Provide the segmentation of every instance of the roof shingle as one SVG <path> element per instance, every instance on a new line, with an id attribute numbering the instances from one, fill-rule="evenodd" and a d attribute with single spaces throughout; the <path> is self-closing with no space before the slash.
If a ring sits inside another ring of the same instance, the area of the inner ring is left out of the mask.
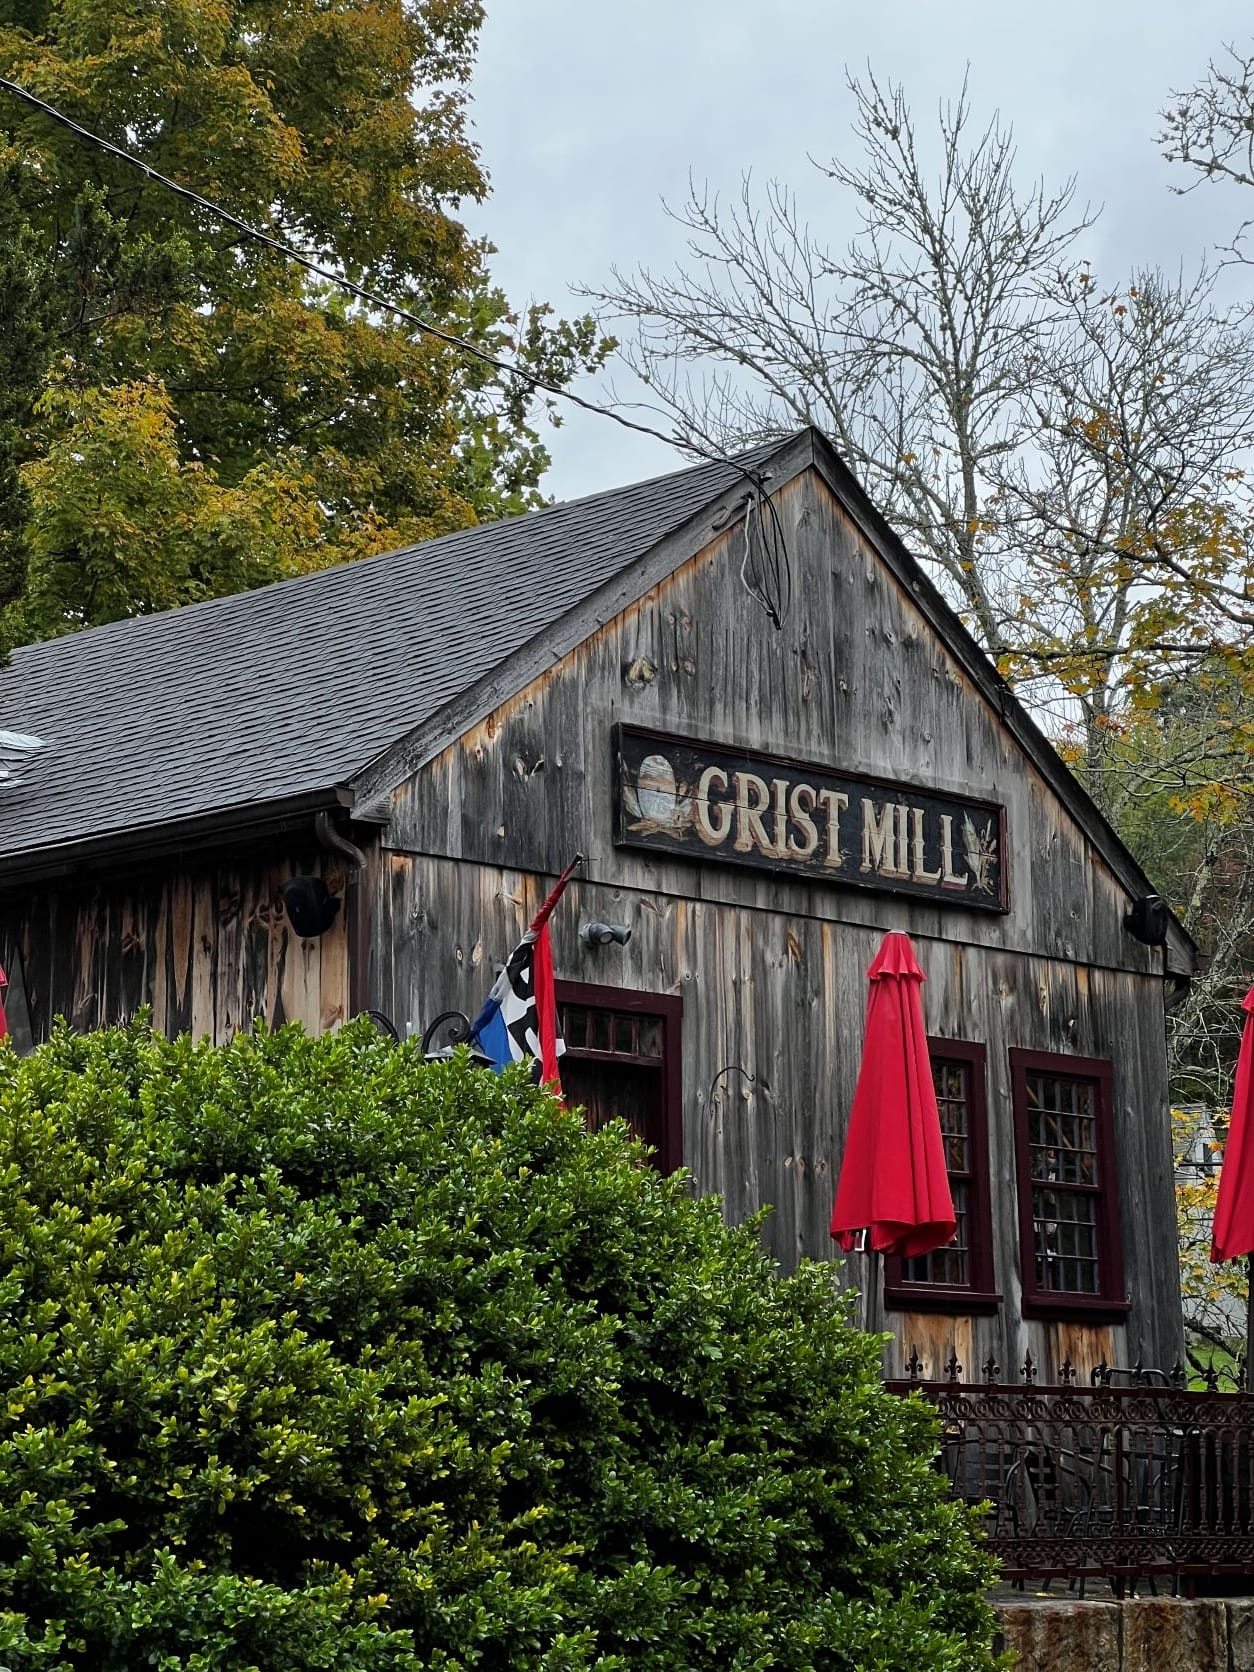
<path id="1" fill-rule="evenodd" d="M 0 853 L 7 862 L 85 840 L 156 827 L 333 788 L 422 723 L 737 482 L 736 465 L 708 464 L 249 592 L 113 624 L 18 650 L 0 677 L 0 727 L 34 733 L 55 745 L 38 758 L 26 782 L 0 795 Z M 744 457 L 760 461 L 778 449 L 769 446 Z"/>

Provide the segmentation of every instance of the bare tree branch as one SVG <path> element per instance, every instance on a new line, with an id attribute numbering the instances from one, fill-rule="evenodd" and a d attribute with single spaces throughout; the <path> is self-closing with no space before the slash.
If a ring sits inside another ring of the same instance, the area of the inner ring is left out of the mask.
<path id="1" fill-rule="evenodd" d="M 810 422 L 825 429 L 914 547 L 937 566 L 949 592 L 994 652 L 1004 649 L 1003 627 L 1011 614 L 997 566 L 981 561 L 994 463 L 1013 446 L 1032 372 L 1031 349 L 1058 309 L 1042 282 L 1090 220 L 1072 209 L 1073 187 L 1016 193 L 1012 137 L 997 122 L 973 135 L 966 93 L 940 113 L 944 165 L 938 186 L 928 178 L 902 91 L 869 77 L 851 81 L 861 155 L 856 167 L 834 158 L 821 169 L 856 205 L 862 230 L 845 253 L 832 252 L 801 220 L 793 193 L 772 182 L 760 208 L 748 176 L 730 206 L 693 184 L 683 210 L 670 211 L 689 234 L 688 259 L 671 274 L 615 272 L 609 289 L 587 290 L 626 339 L 624 356 L 682 430 L 709 445 L 743 445 Z"/>
<path id="2" fill-rule="evenodd" d="M 1250 309 L 1220 305 L 1213 277 L 1140 272 L 1115 284 L 1098 282 L 1079 244 L 1093 217 L 1076 203 L 1074 183 L 1021 182 L 1009 127 L 973 123 L 966 89 L 938 114 L 939 149 L 922 143 L 901 89 L 869 75 L 848 81 L 854 107 L 852 145 L 817 168 L 859 228 L 846 249 L 835 248 L 806 222 L 788 186 L 745 179 L 729 201 L 690 180 L 687 202 L 670 212 L 687 235 L 686 257 L 673 271 L 618 272 L 592 295 L 657 407 L 706 448 L 755 444 L 811 422 L 825 432 L 1036 712 L 1210 955 L 1206 967 L 1170 1020 L 1173 1082 L 1204 1110 L 1221 1107 L 1235 1054 L 1240 974 L 1254 957 L 1254 497 L 1243 471 L 1254 444 L 1254 351 Z M 1167 154 L 1208 178 L 1254 187 L 1254 56 L 1232 60 L 1165 114 Z M 1207 1222 L 1185 1225 L 1191 1324 L 1200 1337 L 1223 1341 L 1226 1314 L 1211 1307 Z"/>

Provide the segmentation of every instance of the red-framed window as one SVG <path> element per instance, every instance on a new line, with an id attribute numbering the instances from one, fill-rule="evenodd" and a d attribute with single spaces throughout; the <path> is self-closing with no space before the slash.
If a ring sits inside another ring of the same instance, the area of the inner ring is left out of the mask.
<path id="1" fill-rule="evenodd" d="M 884 1279 L 885 1304 L 892 1308 L 960 1313 L 993 1312 L 1002 1301 L 995 1288 L 987 1129 L 986 1050 L 980 1043 L 930 1037 L 928 1043 L 957 1228 L 954 1242 L 917 1258 L 886 1257 Z"/>
<path id="2" fill-rule="evenodd" d="M 1095 1321 L 1120 1319 L 1130 1308 L 1124 1292 L 1114 1137 L 1111 1065 L 1107 1060 L 1012 1049 L 1010 1055 L 1018 1182 L 1021 1269 L 1024 1315 L 1034 1317 L 1087 1316 Z"/>
<path id="3" fill-rule="evenodd" d="M 583 983 L 555 982 L 560 1031 L 567 1047 L 558 1065 L 566 1103 L 584 1108 L 589 1126 L 595 1130 L 613 1118 L 623 1118 L 635 1136 L 651 1147 L 653 1164 L 667 1174 L 682 1162 L 682 1089 L 681 1058 L 682 1000 L 678 997 Z"/>

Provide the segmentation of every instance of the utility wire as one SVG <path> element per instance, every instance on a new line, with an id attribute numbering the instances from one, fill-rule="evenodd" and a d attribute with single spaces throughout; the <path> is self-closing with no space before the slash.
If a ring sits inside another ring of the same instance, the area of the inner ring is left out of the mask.
<path id="1" fill-rule="evenodd" d="M 761 542 L 765 548 L 769 582 L 765 593 L 758 575 L 741 574 L 747 590 L 764 608 L 778 630 L 783 626 L 791 601 L 791 573 L 782 526 L 763 477 L 743 463 L 706 448 L 678 431 L 666 432 L 583 397 L 535 373 L 491 354 L 470 340 L 446 330 L 381 295 L 316 262 L 297 249 L 239 217 L 221 205 L 156 170 L 142 158 L 85 127 L 17 82 L 0 75 L 0 87 L 86 142 L 140 171 L 144 176 L 327 282 L 402 320 L 421 333 L 465 353 L 481 363 L 536 390 L 568 402 L 590 413 L 607 418 L 626 429 L 656 439 L 709 462 L 736 470 L 754 489 Z M 763 505 L 771 520 L 773 539 L 768 542 L 762 529 Z M 752 504 L 746 506 L 746 567 L 749 559 L 749 514 Z"/>
<path id="2" fill-rule="evenodd" d="M 141 158 L 88 129 L 14 81 L 0 75 L 0 88 L 29 104 L 85 142 L 95 146 L 142 172 L 145 176 L 310 272 L 384 311 L 393 314 L 424 334 L 466 353 L 491 368 L 522 381 L 534 389 L 567 400 L 585 410 L 609 418 L 624 427 L 691 452 L 709 462 L 728 465 L 750 475 L 743 465 L 707 450 L 678 432 L 666 433 L 578 395 L 529 370 L 496 357 L 472 341 L 444 329 L 302 254 L 299 250 L 237 216 L 224 207 L 159 172 Z"/>

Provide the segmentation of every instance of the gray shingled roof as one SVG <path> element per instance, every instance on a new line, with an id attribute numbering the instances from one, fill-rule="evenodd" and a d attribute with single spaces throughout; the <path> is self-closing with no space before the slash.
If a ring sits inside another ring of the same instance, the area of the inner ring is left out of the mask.
<path id="1" fill-rule="evenodd" d="M 0 675 L 0 726 L 50 739 L 56 746 L 38 758 L 25 784 L 0 791 L 0 854 L 7 861 L 91 839 L 219 814 L 334 788 L 443 707 L 737 482 L 735 466 L 705 465 L 238 595 L 115 624 L 19 650 Z M 761 460 L 778 449 L 765 448 L 745 457 Z"/>

